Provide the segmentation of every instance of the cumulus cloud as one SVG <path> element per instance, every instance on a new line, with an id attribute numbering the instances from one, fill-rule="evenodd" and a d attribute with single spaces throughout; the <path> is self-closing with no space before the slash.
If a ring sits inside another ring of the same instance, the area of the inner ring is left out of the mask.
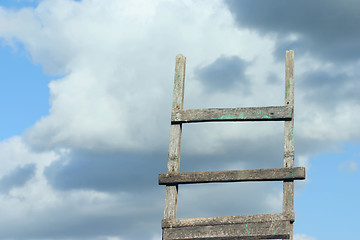
<path id="1" fill-rule="evenodd" d="M 14 162 L 2 159 L 8 169 L 4 177 L 22 164 L 32 164 L 37 167 L 34 177 L 28 180 L 27 185 L 11 190 L 11 200 L 4 196 L 0 199 L 6 219 L 2 219 L 1 237 L 33 238 L 92 239 L 118 238 L 123 239 L 146 239 L 159 235 L 165 188 L 157 186 L 157 174 L 166 170 L 168 135 L 175 56 L 180 52 L 188 57 L 187 76 L 191 83 L 187 87 L 189 102 L 195 105 L 212 104 L 213 98 L 205 93 L 197 93 L 196 87 L 202 84 L 194 72 L 201 66 L 207 66 L 223 56 L 234 56 L 230 62 L 240 65 L 255 58 L 270 42 L 250 33 L 240 31 L 235 28 L 231 15 L 221 1 L 212 2 L 142 1 L 121 2 L 117 1 L 48 1 L 44 0 L 37 7 L 12 11 L 2 8 L 0 12 L 0 34 L 5 43 L 10 45 L 23 44 L 34 62 L 41 65 L 46 73 L 57 77 L 49 84 L 51 109 L 48 116 L 41 119 L 25 133 L 25 137 L 13 140 L 0 152 L 22 153 L 16 149 L 17 141 L 24 150 L 24 161 Z M 255 70 L 255 65 L 248 65 L 247 72 L 258 78 L 264 73 Z M 250 38 L 252 44 L 262 46 L 256 52 L 249 51 L 245 44 Z M 196 159 L 198 149 L 189 148 L 189 158 Z M 262 200 L 252 207 L 257 210 L 264 209 Z M 229 99 L 230 104 L 236 97 L 236 92 Z M 17 222 L 17 229 L 11 227 L 13 222 Z M 235 159 L 229 155 L 230 163 Z M 19 209 L 12 212 L 5 209 Z M 30 218 L 20 218 L 25 214 Z M 21 226 L 22 232 L 16 231 Z"/>
<path id="2" fill-rule="evenodd" d="M 0 219 L 0 238 L 8 237 L 47 239 L 52 237 L 62 239 L 149 239 L 158 237 L 163 210 L 164 188 L 157 186 L 157 174 L 166 171 L 167 153 L 175 56 L 182 52 L 187 58 L 185 93 L 185 108 L 284 105 L 284 59 L 279 63 L 272 53 L 278 46 L 273 37 L 265 36 L 268 31 L 258 33 L 237 27 L 242 20 L 248 29 L 259 26 L 238 18 L 237 3 L 233 2 L 232 14 L 222 1 L 139 1 L 86 0 L 82 1 L 58 0 L 43 0 L 37 7 L 18 10 L 0 9 L 0 36 L 6 45 L 23 44 L 35 64 L 40 64 L 46 73 L 57 77 L 49 84 L 51 108 L 48 116 L 43 117 L 21 137 L 17 137 L 0 143 L 1 161 L 4 166 L 0 170 L 1 177 L 15 180 L 18 172 L 28 173 L 8 194 L 0 196 L 1 213 L 8 217 Z M 192 124 L 183 127 L 181 170 L 186 171 L 281 167 L 283 163 L 283 122 L 270 123 L 226 123 Z M 332 96 L 328 92 L 340 87 L 335 80 L 343 75 L 346 88 L 337 98 L 348 96 L 348 101 L 356 101 L 355 97 L 349 95 L 354 86 L 354 67 L 344 75 L 345 68 L 328 73 L 319 61 L 301 53 L 295 69 L 300 79 L 305 76 L 296 87 L 296 119 L 295 132 L 298 156 L 307 156 L 332 145 L 327 140 L 358 139 L 358 133 L 348 131 L 349 126 L 343 124 L 337 128 L 340 132 L 328 131 L 343 121 L 356 124 L 357 109 L 343 107 L 347 100 L 337 105 L 325 114 L 317 108 Z M 179 213 L 183 216 L 194 214 L 201 216 L 233 214 L 234 209 L 242 213 L 278 212 L 281 207 L 281 190 L 276 184 L 262 185 L 233 184 L 228 186 L 218 186 L 186 188 L 179 199 Z M 215 200 L 197 208 L 187 208 L 197 202 L 197 197 L 224 201 L 223 207 L 215 207 Z M 23 231 L 19 232 L 12 225 L 16 221 Z M 293 35 L 289 41 L 301 41 L 300 37 Z M 317 106 L 309 103 L 306 99 L 317 102 Z M 322 82 L 329 78 L 329 87 Z M 233 197 L 232 192 L 240 192 Z M 252 5 L 247 1 L 244 6 Z M 31 218 L 22 218 L 25 214 Z M 286 25 L 281 31 L 286 32 Z M 8 209 L 19 209 L 12 212 Z"/>
<path id="3" fill-rule="evenodd" d="M 235 88 L 240 89 L 245 93 L 248 91 L 250 82 L 245 72 L 248 64 L 243 60 L 237 56 L 221 56 L 212 63 L 206 66 L 196 69 L 195 73 L 205 86 L 206 90 L 211 92 L 222 91 L 226 92 Z"/>
<path id="4" fill-rule="evenodd" d="M 309 235 L 303 234 L 294 234 L 294 240 L 316 240 L 316 238 L 308 236 Z"/>
<path id="5" fill-rule="evenodd" d="M 358 163 L 354 160 L 350 161 L 340 163 L 339 168 L 340 170 L 350 172 L 354 172 L 358 170 Z"/>
<path id="6" fill-rule="evenodd" d="M 338 1 L 334 0 L 330 1 L 325 0 L 313 2 L 309 0 L 292 2 L 282 0 L 274 2 L 263 0 L 254 2 L 250 0 L 241 1 L 231 0 L 226 1 L 230 10 L 234 15 L 239 26 L 244 28 L 253 29 L 262 34 L 276 35 L 278 41 L 275 54 L 280 57 L 282 52 L 288 48 L 293 49 L 301 54 L 307 53 L 320 58 L 326 61 L 349 61 L 358 60 L 360 55 L 359 48 L 360 35 L 358 30 L 360 4 L 357 0 Z"/>
<path id="7" fill-rule="evenodd" d="M 295 116 L 297 137 L 296 142 L 301 151 L 311 151 L 315 145 L 317 149 L 330 147 L 334 141 L 348 139 L 359 140 L 358 134 L 351 130 L 358 126 L 358 115 L 357 110 L 349 110 L 354 107 L 358 108 L 359 99 L 356 94 L 359 90 L 359 76 L 358 72 L 359 62 L 359 33 L 355 30 L 360 20 L 358 13 L 360 6 L 358 1 L 352 0 L 339 2 L 335 1 L 303 1 L 299 2 L 279 1 L 274 2 L 262 1 L 237 1 L 227 0 L 225 2 L 235 18 L 238 27 L 242 29 L 246 28 L 259 34 L 274 40 L 273 56 L 277 60 L 283 61 L 283 52 L 287 49 L 295 49 Z M 269 70 L 268 82 L 276 84 L 275 79 L 281 78 Z M 333 132 L 329 129 L 338 129 Z"/>
<path id="8" fill-rule="evenodd" d="M 9 173 L 3 176 L 0 180 L 0 191 L 7 192 L 16 187 L 22 187 L 26 182 L 32 178 L 35 172 L 35 165 L 33 164 L 28 164 L 24 166 L 19 166 L 17 167 Z"/>
<path id="9" fill-rule="evenodd" d="M 17 12 L 7 12 L 2 9 L 1 22 L 8 22 L 2 27 L 1 34 L 8 43 L 21 42 L 29 52 L 34 62 L 42 65 L 46 73 L 65 76 L 50 83 L 50 115 L 42 119 L 26 133 L 26 137 L 35 147 L 44 148 L 67 146 L 89 149 L 110 148 L 141 149 L 155 147 L 166 139 L 162 137 L 168 135 L 162 126 L 168 118 L 174 63 L 174 56 L 180 51 L 189 57 L 191 65 L 190 69 L 205 61 L 211 61 L 224 54 L 232 54 L 243 49 L 235 38 L 222 39 L 229 35 L 245 41 L 253 36 L 234 31 L 230 15 L 219 1 L 211 5 L 201 2 L 167 3 L 163 1 L 139 1 L 125 2 L 92 0 L 80 2 L 69 1 L 42 1 L 36 9 L 24 9 Z M 215 38 L 227 44 L 214 46 Z M 154 141 L 152 136 L 156 136 L 160 141 Z M 214 41 L 208 41 L 211 36 Z"/>

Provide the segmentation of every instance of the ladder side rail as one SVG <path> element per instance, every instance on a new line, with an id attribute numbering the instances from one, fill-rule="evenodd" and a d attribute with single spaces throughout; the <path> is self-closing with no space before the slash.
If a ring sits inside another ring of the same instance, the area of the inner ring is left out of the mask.
<path id="1" fill-rule="evenodd" d="M 172 106 L 172 110 L 175 111 L 183 109 L 184 90 L 186 58 L 180 54 L 176 56 L 176 61 L 174 81 L 173 100 Z M 175 172 L 179 172 L 180 164 L 180 149 L 182 128 L 182 124 L 180 123 L 178 124 L 171 124 L 170 131 L 170 135 L 169 148 L 167 169 L 169 173 Z M 164 219 L 176 218 L 177 210 L 178 185 L 174 185 L 172 186 L 166 186 L 165 196 Z"/>
<path id="2" fill-rule="evenodd" d="M 290 50 L 286 50 L 286 59 L 285 82 L 285 105 L 294 108 L 294 51 Z M 294 165 L 294 116 L 292 116 L 292 120 L 284 122 L 284 167 L 286 168 L 293 167 Z M 288 180 L 284 181 L 283 188 L 283 213 L 294 212 L 294 180 Z M 290 224 L 290 234 L 291 232 L 290 240 L 294 239 L 293 238 L 293 223 Z"/>

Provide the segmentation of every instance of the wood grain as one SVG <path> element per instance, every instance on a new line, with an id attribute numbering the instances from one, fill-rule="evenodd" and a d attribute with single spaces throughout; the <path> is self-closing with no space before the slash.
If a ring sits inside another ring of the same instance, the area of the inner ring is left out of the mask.
<path id="1" fill-rule="evenodd" d="M 208 122 L 235 121 L 291 121 L 293 113 L 292 107 L 286 106 L 270 106 L 268 107 L 259 107 L 237 108 L 220 108 L 198 109 L 193 109 L 177 110 L 173 111 L 171 120 L 173 124 L 180 123 Z"/>
<path id="2" fill-rule="evenodd" d="M 288 50 L 286 53 L 286 58 L 285 87 L 285 105 L 294 108 L 294 51 Z M 294 115 L 290 121 L 285 122 L 284 127 L 284 168 L 290 168 L 294 166 Z M 294 180 L 288 180 L 283 182 L 283 213 L 289 213 L 294 212 Z M 291 223 L 290 226 L 291 233 L 289 239 L 293 240 L 293 223 Z"/>
<path id="3" fill-rule="evenodd" d="M 194 226 L 178 228 L 163 228 L 163 238 L 169 240 L 181 240 L 190 239 L 225 240 L 252 239 L 280 239 L 278 238 L 288 239 L 290 236 L 289 228 L 290 222 L 285 220 L 283 221 L 253 222 L 234 224 L 216 225 L 198 226 Z"/>
<path id="4" fill-rule="evenodd" d="M 294 221 L 294 214 L 287 213 L 285 214 L 263 214 L 249 215 L 229 216 L 213 217 L 199 218 L 177 219 L 166 219 L 162 220 L 162 228 L 169 228 L 188 227 L 192 226 L 223 225 L 229 224 L 250 223 L 258 222 L 281 221 Z"/>
<path id="5" fill-rule="evenodd" d="M 235 182 L 258 181 L 270 181 L 297 180 L 301 180 L 305 179 L 305 167 L 296 167 L 294 168 L 284 168 L 262 169 L 241 170 L 225 171 L 213 171 L 193 172 L 173 173 L 159 174 L 159 184 L 162 185 L 187 184 L 201 183 L 220 182 Z"/>
<path id="6" fill-rule="evenodd" d="M 173 111 L 182 109 L 183 107 L 184 90 L 185 76 L 185 71 L 186 59 L 183 55 L 179 54 L 176 58 L 175 72 L 174 81 L 173 100 L 172 109 Z M 180 164 L 180 151 L 181 139 L 182 127 L 181 123 L 179 124 L 172 124 L 170 130 L 169 152 L 168 155 L 168 166 L 167 164 L 168 173 L 179 172 Z M 165 198 L 164 217 L 165 219 L 170 218 L 176 218 L 177 210 L 178 186 L 176 185 L 174 186 L 166 186 Z"/>

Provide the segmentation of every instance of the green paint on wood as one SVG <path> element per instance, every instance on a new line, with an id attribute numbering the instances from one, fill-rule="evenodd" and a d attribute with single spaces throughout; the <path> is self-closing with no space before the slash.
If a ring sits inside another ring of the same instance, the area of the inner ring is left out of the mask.
<path id="1" fill-rule="evenodd" d="M 269 119 L 271 117 L 267 115 L 265 115 L 261 118 L 264 119 Z"/>
<path id="2" fill-rule="evenodd" d="M 254 110 L 254 114 L 262 115 L 260 114 L 262 114 L 261 110 L 258 111 Z"/>
<path id="3" fill-rule="evenodd" d="M 237 116 L 231 115 L 223 115 L 218 119 L 235 119 L 236 117 Z"/>
<path id="4" fill-rule="evenodd" d="M 243 119 L 245 118 L 245 115 L 244 114 L 240 114 L 238 117 L 238 118 Z"/>

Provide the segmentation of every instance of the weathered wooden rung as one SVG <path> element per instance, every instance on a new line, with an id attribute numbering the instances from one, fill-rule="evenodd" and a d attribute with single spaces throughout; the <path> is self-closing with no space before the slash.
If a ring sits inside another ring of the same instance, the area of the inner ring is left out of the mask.
<path id="1" fill-rule="evenodd" d="M 198 109 L 189 109 L 173 110 L 171 118 L 171 123 L 174 124 L 184 123 L 205 122 L 233 121 L 291 121 L 293 114 L 293 108 L 288 106 L 271 106 L 269 107 L 259 107 L 237 108 L 220 108 Z"/>
<path id="2" fill-rule="evenodd" d="M 292 167 L 290 168 L 284 168 L 262 169 L 239 170 L 227 171 L 214 171 L 192 172 L 173 173 L 159 174 L 159 185 L 187 184 L 201 183 L 222 182 L 233 182 L 256 181 L 273 181 L 296 180 L 301 180 L 305 179 L 305 167 Z"/>
<path id="3" fill-rule="evenodd" d="M 294 214 L 264 214 L 262 215 L 250 215 L 236 216 L 220 217 L 206 218 L 184 219 L 164 219 L 162 223 L 163 233 L 163 240 L 169 240 L 201 239 L 212 239 L 216 240 L 225 239 L 290 239 L 290 225 L 294 218 Z"/>
<path id="4" fill-rule="evenodd" d="M 258 214 L 248 215 L 228 216 L 214 217 L 194 218 L 178 219 L 174 218 L 168 219 L 162 219 L 162 228 L 169 228 L 190 227 L 197 226 L 220 225 L 232 224 L 249 223 L 254 223 L 274 221 L 287 221 L 294 222 L 295 216 L 293 212 L 292 213 L 284 212 L 286 213 L 268 214 Z"/>

